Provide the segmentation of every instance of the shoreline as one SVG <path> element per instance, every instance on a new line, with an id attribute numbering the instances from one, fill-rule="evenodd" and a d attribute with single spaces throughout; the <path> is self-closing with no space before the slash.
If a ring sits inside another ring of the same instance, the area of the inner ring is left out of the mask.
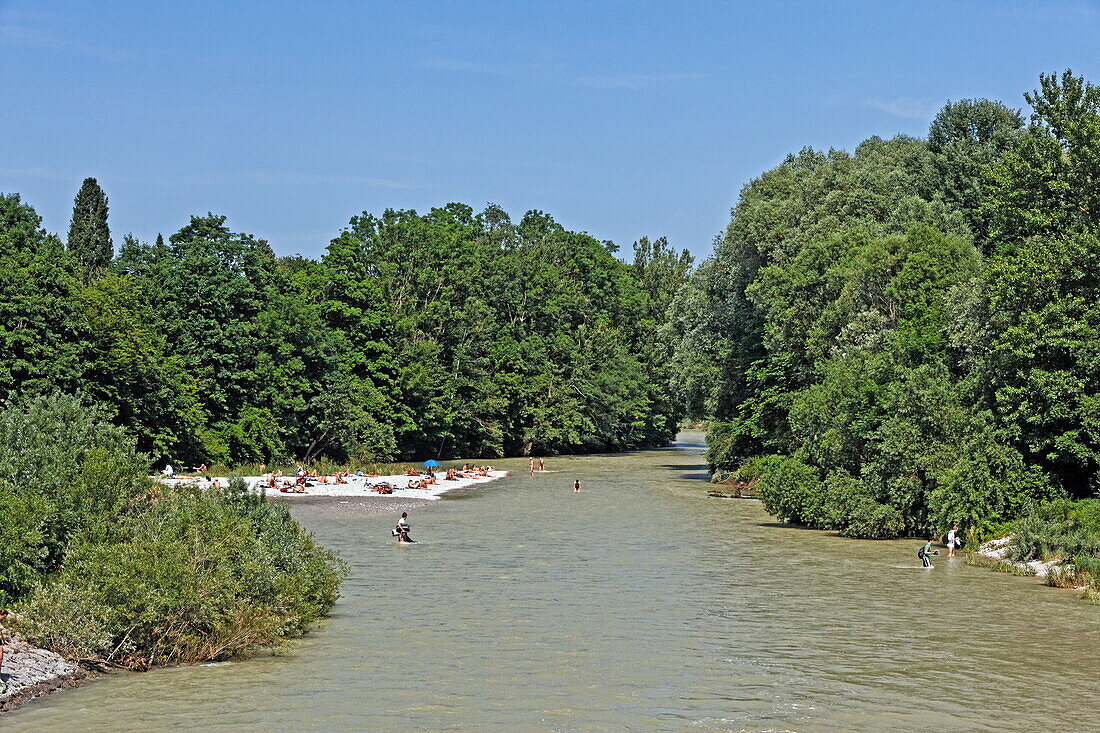
<path id="1" fill-rule="evenodd" d="M 7 687 L 0 690 L 0 714 L 13 711 L 41 697 L 60 691 L 79 687 L 95 680 L 99 675 L 75 663 L 70 662 L 54 652 L 34 646 L 25 641 L 17 634 L 9 632 L 5 637 L 3 666 L 0 670 L 0 678 L 7 683 Z"/>
<path id="2" fill-rule="evenodd" d="M 1024 577 L 1033 577 L 1043 581 L 1047 586 L 1076 592 L 1081 597 L 1087 599 L 1088 585 L 1077 586 L 1070 583 L 1064 584 L 1052 576 L 1068 568 L 1072 570 L 1072 563 L 1061 559 L 1021 561 L 1014 561 L 1006 558 L 1012 547 L 1013 535 L 987 541 L 980 545 L 978 549 L 968 554 L 967 560 L 968 564 L 989 569 L 998 572 L 1005 572 Z"/>

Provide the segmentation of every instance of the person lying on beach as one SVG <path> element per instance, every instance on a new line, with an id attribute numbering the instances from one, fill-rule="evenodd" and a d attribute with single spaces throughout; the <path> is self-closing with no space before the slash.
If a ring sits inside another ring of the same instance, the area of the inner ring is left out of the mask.
<path id="1" fill-rule="evenodd" d="M 199 466 L 191 468 L 194 473 L 204 473 L 207 469 L 205 462 Z"/>

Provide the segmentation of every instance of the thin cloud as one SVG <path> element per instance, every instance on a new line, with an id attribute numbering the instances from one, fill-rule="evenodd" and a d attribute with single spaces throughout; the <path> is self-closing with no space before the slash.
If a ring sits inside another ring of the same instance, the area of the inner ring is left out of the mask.
<path id="1" fill-rule="evenodd" d="M 661 74 L 627 74 L 593 75 L 577 77 L 575 83 L 582 86 L 604 89 L 642 90 L 669 83 L 683 81 L 695 78 L 696 74 L 676 73 L 663 73 Z"/>
<path id="2" fill-rule="evenodd" d="M 425 59 L 421 65 L 429 69 L 444 71 L 461 72 L 504 77 L 514 77 L 519 75 L 522 70 L 519 65 L 486 64 L 460 59 Z"/>
<path id="3" fill-rule="evenodd" d="M 249 184 L 261 186 L 301 186 L 330 184 L 402 190 L 420 188 L 417 184 L 404 181 L 351 174 L 320 174 L 307 172 L 280 170 L 259 170 L 186 177 L 166 175 L 93 173 L 101 182 L 115 182 L 148 185 L 183 186 L 212 186 Z M 0 169 L 0 176 L 12 179 L 62 181 L 80 181 L 89 174 L 85 172 L 66 171 L 39 167 Z"/>
<path id="4" fill-rule="evenodd" d="M 32 27 L 14 25 L 1 25 L 0 30 L 0 45 L 8 45 L 70 53 L 97 58 L 107 61 L 120 61 L 131 60 L 131 56 L 116 49 L 72 40 L 51 34 Z"/>
<path id="5" fill-rule="evenodd" d="M 910 119 L 931 120 L 939 110 L 941 105 L 925 99 L 916 99 L 905 97 L 891 99 L 873 98 L 864 101 L 865 106 L 893 116 Z"/>
<path id="6" fill-rule="evenodd" d="M 696 78 L 698 74 L 677 73 L 642 74 L 638 73 L 588 74 L 579 75 L 568 71 L 561 63 L 532 62 L 498 63 L 484 63 L 463 59 L 434 58 L 422 61 L 421 66 L 435 70 L 485 75 L 506 78 L 529 78 L 537 76 L 546 84 L 560 84 L 601 89 L 642 90 L 669 83 Z"/>

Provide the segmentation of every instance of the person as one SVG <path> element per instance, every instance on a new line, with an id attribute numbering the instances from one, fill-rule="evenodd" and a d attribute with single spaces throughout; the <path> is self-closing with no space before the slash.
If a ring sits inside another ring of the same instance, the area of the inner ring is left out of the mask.
<path id="1" fill-rule="evenodd" d="M 954 525 L 952 529 L 947 534 L 947 545 L 949 549 L 949 557 L 953 557 L 956 556 L 956 548 L 959 544 L 958 539 L 958 525 Z"/>
<path id="2" fill-rule="evenodd" d="M 924 546 L 918 550 L 917 556 L 922 562 L 924 568 L 932 567 L 932 564 L 929 558 L 932 555 L 937 555 L 939 554 L 938 550 L 932 550 L 932 539 L 928 538 Z"/>
<path id="3" fill-rule="evenodd" d="M 574 492 L 580 492 L 581 488 L 581 483 L 578 479 L 574 481 L 573 488 Z"/>
<path id="4" fill-rule="evenodd" d="M 8 682 L 2 673 L 4 656 L 4 643 L 3 626 L 0 625 L 0 691 L 5 691 L 8 686 Z M 11 612 L 7 609 L 0 609 L 0 624 L 9 617 Z"/>
<path id="5" fill-rule="evenodd" d="M 165 478 L 174 478 L 175 474 L 174 468 L 171 464 L 167 464 L 165 468 L 162 472 Z"/>
<path id="6" fill-rule="evenodd" d="M 216 491 L 221 490 L 222 486 L 221 485 L 220 479 L 214 479 L 212 483 L 212 489 Z"/>
<path id="7" fill-rule="evenodd" d="M 402 512 L 401 516 L 396 525 L 395 532 L 397 535 L 399 543 L 409 543 L 413 542 L 409 536 L 409 532 L 411 528 L 408 519 L 407 512 Z"/>
<path id="8" fill-rule="evenodd" d="M 534 464 L 534 460 L 532 457 L 529 461 L 529 473 L 533 478 L 535 471 Z"/>
<path id="9" fill-rule="evenodd" d="M 544 458 L 540 457 L 538 460 L 538 470 L 541 472 L 545 472 L 545 462 Z"/>

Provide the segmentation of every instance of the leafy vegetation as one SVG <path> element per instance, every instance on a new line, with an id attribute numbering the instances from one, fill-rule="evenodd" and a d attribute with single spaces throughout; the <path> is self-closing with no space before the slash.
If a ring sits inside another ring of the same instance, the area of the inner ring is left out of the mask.
<path id="1" fill-rule="evenodd" d="M 249 493 L 239 478 L 222 492 L 157 487 L 146 476 L 148 460 L 134 450 L 134 438 L 74 397 L 33 398 L 0 410 L 0 559 L 0 601 L 15 601 L 22 614 L 21 630 L 31 640 L 75 659 L 135 668 L 227 658 L 277 643 L 302 631 L 331 608 L 344 572 L 341 561 L 314 544 L 282 506 Z"/>
<path id="2" fill-rule="evenodd" d="M 866 139 L 854 152 L 803 150 L 746 185 L 714 254 L 695 271 L 672 305 L 671 319 L 678 336 L 674 379 L 692 418 L 711 418 L 709 462 L 752 476 L 769 512 L 785 519 L 867 538 L 943 532 L 955 523 L 981 537 L 1053 500 L 1094 496 L 1100 463 L 1099 262 L 1096 191 L 1100 173 L 1100 89 L 1068 73 L 1041 76 L 1039 89 L 1025 96 L 1033 109 L 1027 126 L 1019 112 L 985 99 L 950 103 L 935 117 L 927 138 Z"/>
<path id="3" fill-rule="evenodd" d="M 1047 503 L 1034 508 L 1013 524 L 1012 559 L 1017 561 L 1058 560 L 1066 561 L 1069 565 L 1053 568 L 1048 579 L 1051 584 L 1075 587 L 1085 586 L 1090 596 L 1100 599 L 1100 499 L 1073 501 L 1064 499 Z"/>

